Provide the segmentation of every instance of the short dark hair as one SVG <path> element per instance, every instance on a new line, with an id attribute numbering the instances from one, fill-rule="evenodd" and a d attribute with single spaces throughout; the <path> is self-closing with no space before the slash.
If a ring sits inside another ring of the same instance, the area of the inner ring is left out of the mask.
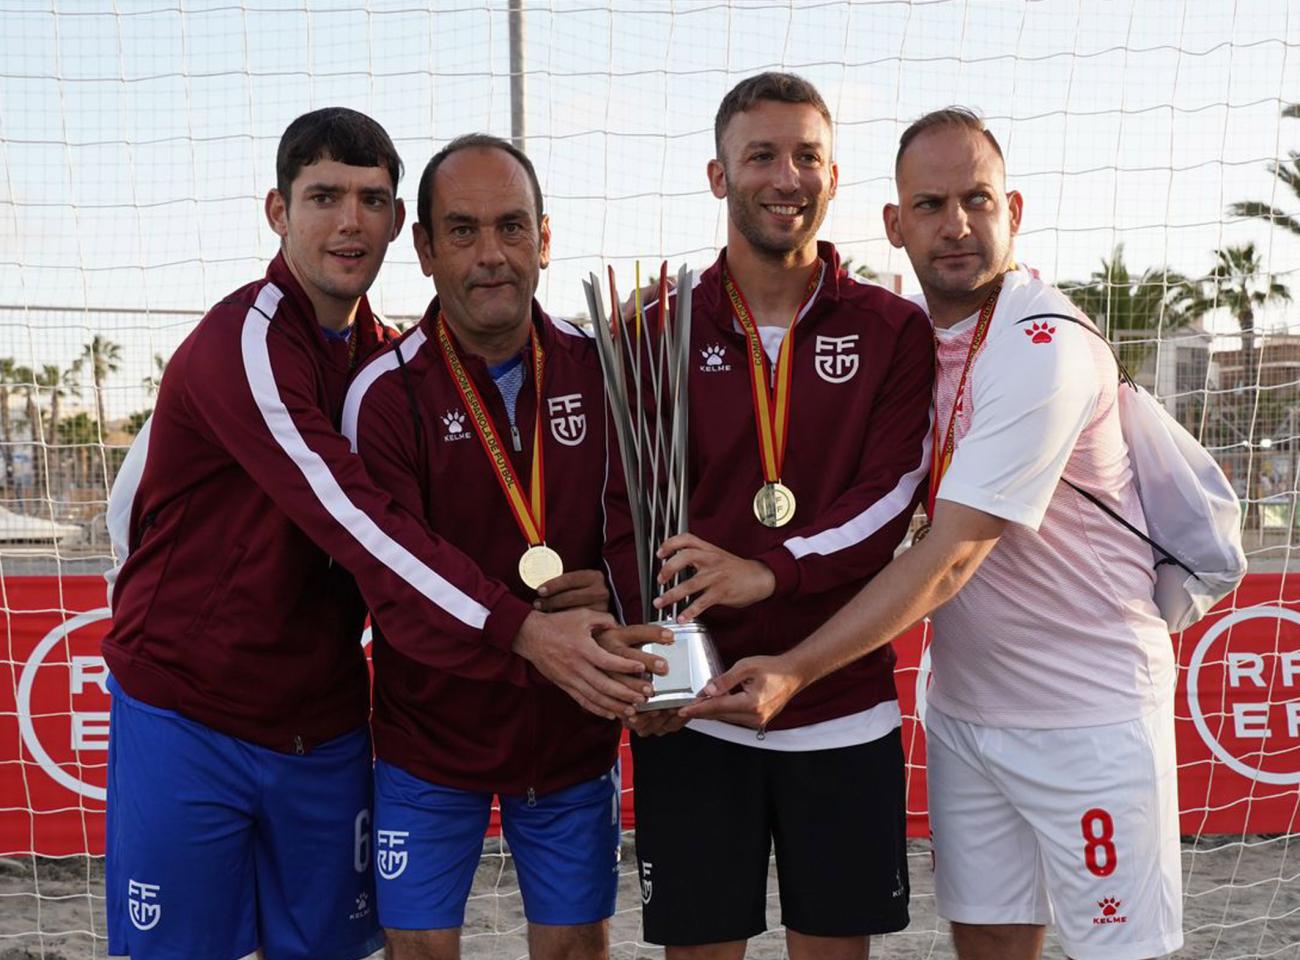
<path id="1" fill-rule="evenodd" d="M 946 128 L 958 128 L 983 135 L 1001 161 L 1005 164 L 1003 154 L 997 139 L 987 128 L 983 119 L 972 109 L 958 105 L 953 105 L 926 114 L 909 125 L 900 138 L 895 164 L 896 176 L 904 154 L 912 142 L 919 136 L 932 130 Z"/>
<path id="2" fill-rule="evenodd" d="M 833 124 L 830 112 L 823 99 L 813 84 L 796 74 L 777 72 L 765 72 L 742 81 L 730 90 L 722 100 L 715 118 L 715 146 L 718 160 L 723 160 L 723 135 L 730 122 L 737 114 L 747 111 L 763 100 L 797 104 L 808 104 L 814 107 L 833 130 Z"/>
<path id="3" fill-rule="evenodd" d="M 525 153 L 509 141 L 486 133 L 472 133 L 456 137 L 432 157 L 426 166 L 420 179 L 417 196 L 417 221 L 427 231 L 431 231 L 431 215 L 433 183 L 437 169 L 449 156 L 464 149 L 477 148 L 501 149 L 519 162 L 528 176 L 534 195 L 537 223 L 540 230 L 544 209 L 540 184 L 533 164 Z"/>
<path id="4" fill-rule="evenodd" d="M 402 162 L 390 137 L 379 123 L 362 113 L 345 107 L 328 107 L 301 115 L 286 128 L 279 142 L 276 161 L 277 187 L 287 207 L 290 201 L 291 186 L 302 168 L 323 159 L 329 159 L 352 166 L 386 166 L 395 193 L 402 174 Z"/>

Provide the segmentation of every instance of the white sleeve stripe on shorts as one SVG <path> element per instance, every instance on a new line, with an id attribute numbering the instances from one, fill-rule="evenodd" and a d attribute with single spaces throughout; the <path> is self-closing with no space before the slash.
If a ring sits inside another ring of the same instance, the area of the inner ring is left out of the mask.
<path id="1" fill-rule="evenodd" d="M 392 538 L 350 500 L 325 462 L 303 439 L 281 399 L 271 365 L 267 341 L 271 321 L 283 294 L 274 284 L 267 284 L 247 313 L 241 335 L 241 350 L 247 378 L 254 400 L 273 438 L 301 472 L 322 507 L 375 558 L 419 593 L 448 613 L 474 629 L 483 629 L 490 611 L 443 578 Z"/>

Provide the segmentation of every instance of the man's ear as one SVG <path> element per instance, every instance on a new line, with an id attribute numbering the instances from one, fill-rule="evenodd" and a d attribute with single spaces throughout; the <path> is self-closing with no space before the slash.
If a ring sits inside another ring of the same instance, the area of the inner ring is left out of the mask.
<path id="1" fill-rule="evenodd" d="M 406 213 L 404 202 L 400 197 L 395 200 L 395 213 L 393 226 L 390 238 L 390 243 L 396 240 L 400 234 L 405 221 Z"/>
<path id="2" fill-rule="evenodd" d="M 541 269 L 546 269 L 549 265 L 551 254 L 551 229 L 549 215 L 543 214 L 540 226 L 540 237 L 539 260 Z"/>
<path id="3" fill-rule="evenodd" d="M 1013 237 L 1017 235 L 1020 228 L 1023 209 L 1023 199 L 1021 195 L 1018 191 L 1010 191 L 1007 196 L 1010 224 L 1010 233 Z"/>
<path id="4" fill-rule="evenodd" d="M 726 199 L 727 193 L 725 169 L 721 160 L 715 159 L 710 159 L 707 166 L 707 174 L 712 194 L 718 199 Z"/>
<path id="5" fill-rule="evenodd" d="M 284 197 L 277 188 L 273 188 L 268 193 L 265 199 L 264 207 L 266 219 L 273 230 L 283 239 L 288 234 L 288 205 Z"/>
<path id="6" fill-rule="evenodd" d="M 899 222 L 900 210 L 898 204 L 888 203 L 883 206 L 882 217 L 886 234 L 892 245 L 896 248 L 903 248 L 904 244 Z"/>
<path id="7" fill-rule="evenodd" d="M 432 276 L 433 262 L 434 257 L 432 241 L 428 231 L 417 221 L 412 224 L 412 237 L 413 245 L 418 257 L 422 271 L 425 276 Z"/>

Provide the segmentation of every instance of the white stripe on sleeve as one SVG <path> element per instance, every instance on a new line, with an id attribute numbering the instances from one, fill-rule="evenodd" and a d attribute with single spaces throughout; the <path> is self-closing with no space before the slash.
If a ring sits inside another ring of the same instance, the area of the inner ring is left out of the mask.
<path id="1" fill-rule="evenodd" d="M 930 416 L 931 422 L 926 431 L 919 465 L 900 479 L 894 488 L 863 511 L 840 525 L 811 536 L 790 538 L 783 544 L 797 560 L 809 555 L 826 555 L 855 546 L 873 535 L 910 505 L 917 486 L 930 471 L 931 439 L 934 412 L 932 406 Z"/>
<path id="2" fill-rule="evenodd" d="M 342 413 L 341 432 L 349 439 L 353 453 L 357 452 L 357 425 L 364 395 L 371 385 L 387 372 L 399 368 L 398 359 L 394 351 L 389 351 L 362 368 L 349 388 L 346 396 Z M 423 329 L 418 327 L 410 336 L 401 341 L 396 349 L 401 351 L 403 361 L 409 364 L 427 339 Z"/>
<path id="3" fill-rule="evenodd" d="M 130 523 L 135 500 L 146 462 L 152 419 L 149 415 L 132 444 L 113 483 L 106 514 L 106 524 L 116 564 L 103 574 L 107 583 L 107 597 L 110 608 L 116 580 L 130 552 Z"/>
<path id="4" fill-rule="evenodd" d="M 394 540 L 349 499 L 323 459 L 305 443 L 281 399 L 271 366 L 267 341 L 270 324 L 268 318 L 273 316 L 283 294 L 274 284 L 267 284 L 247 314 L 241 334 L 241 350 L 246 374 L 254 400 L 273 438 L 303 474 L 321 506 L 378 561 L 432 602 L 471 628 L 483 629 L 489 610 L 452 585 Z"/>

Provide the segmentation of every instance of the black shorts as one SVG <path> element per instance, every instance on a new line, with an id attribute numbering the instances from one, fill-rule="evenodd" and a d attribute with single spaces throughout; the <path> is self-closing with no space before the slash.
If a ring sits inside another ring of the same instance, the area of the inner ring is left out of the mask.
<path id="1" fill-rule="evenodd" d="M 642 897 L 645 940 L 658 945 L 692 945 L 748 939 L 766 930 L 765 907 L 770 844 L 775 840 L 782 925 L 809 936 L 842 937 L 895 932 L 908 926 L 909 887 L 905 832 L 905 788 L 901 733 L 897 730 L 869 744 L 806 752 L 786 752 L 739 745 L 689 730 L 661 737 L 633 737 L 637 853 Z"/>

